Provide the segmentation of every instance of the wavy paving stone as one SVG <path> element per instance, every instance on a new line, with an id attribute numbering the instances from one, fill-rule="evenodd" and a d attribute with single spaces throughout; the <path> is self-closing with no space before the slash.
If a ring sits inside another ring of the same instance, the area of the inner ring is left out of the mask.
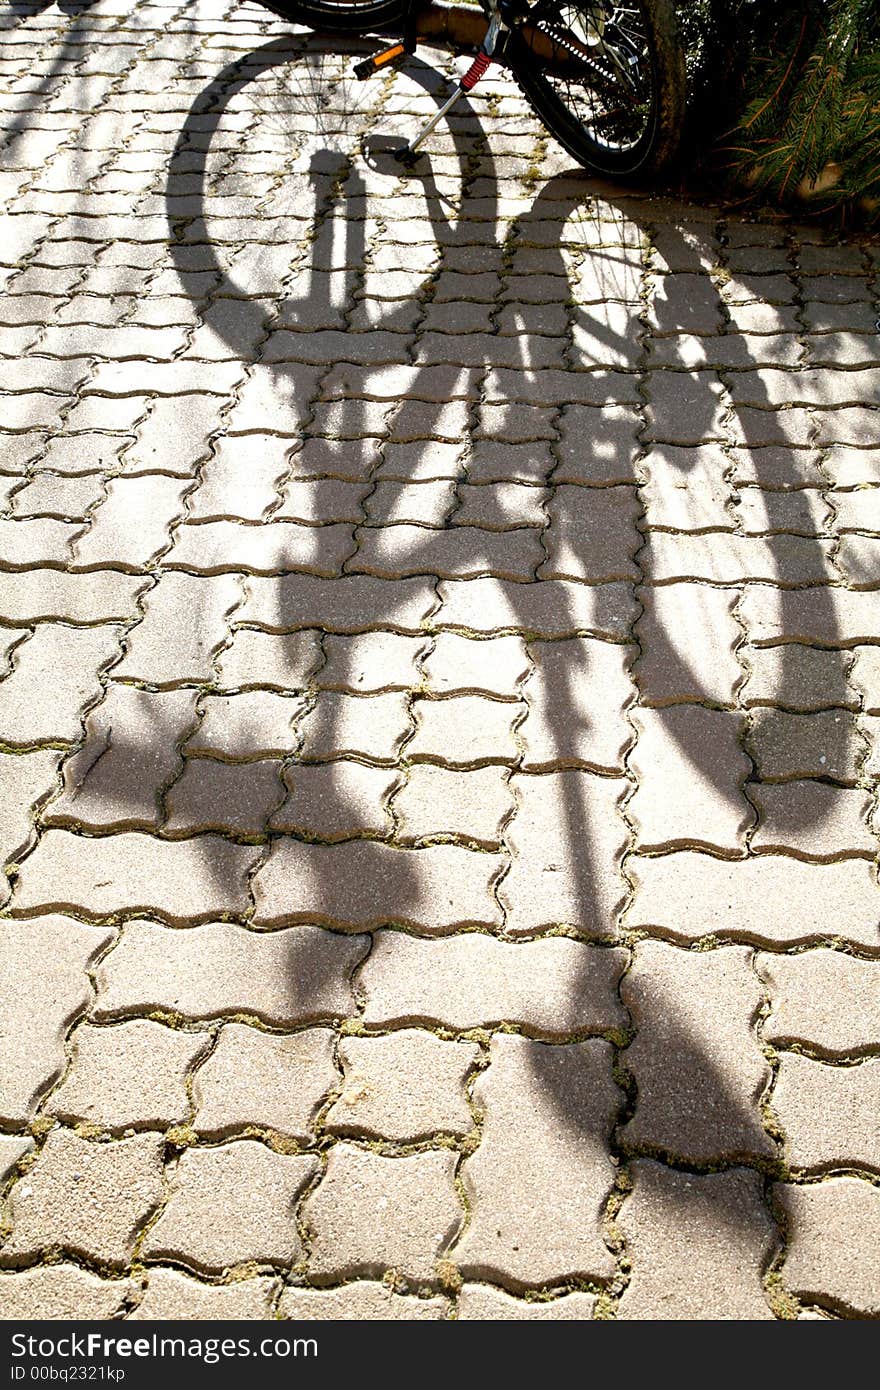
<path id="1" fill-rule="evenodd" d="M 166 811 L 163 830 L 172 836 L 214 831 L 245 837 L 265 835 L 271 814 L 283 793 L 279 762 L 270 759 L 245 763 L 230 763 L 211 758 L 189 758 L 184 761 L 182 773 L 164 796 Z"/>
<path id="2" fill-rule="evenodd" d="M 147 567 L 169 548 L 172 540 L 171 527 L 184 510 L 184 498 L 189 484 L 179 479 L 157 474 L 144 475 L 111 479 L 105 498 L 91 514 L 88 527 L 72 544 L 72 570 L 108 567 L 138 571 Z"/>
<path id="3" fill-rule="evenodd" d="M 498 892 L 505 909 L 505 930 L 515 936 L 530 935 L 542 928 L 566 924 L 589 936 L 602 938 L 615 935 L 618 915 L 626 899 L 626 886 L 619 867 L 630 835 L 619 811 L 629 788 L 623 779 L 599 777 L 573 769 L 543 775 L 513 775 L 510 783 L 518 809 L 504 836 L 514 858 Z"/>
<path id="4" fill-rule="evenodd" d="M 77 575 L 53 569 L 40 569 L 16 574 L 0 573 L 0 616 L 5 622 L 14 623 L 55 620 L 78 624 L 105 623 L 133 618 L 137 615 L 137 599 L 150 582 L 142 577 L 107 571 L 86 575 Z"/>
<path id="5" fill-rule="evenodd" d="M 792 1168 L 816 1171 L 831 1167 L 854 1167 L 880 1171 L 880 1127 L 876 1121 L 880 1103 L 880 1059 L 871 1057 L 847 1066 L 836 1065 L 785 1052 L 780 1059 L 779 1071 L 771 1102 L 786 1137 L 786 1155 Z"/>
<path id="6" fill-rule="evenodd" d="M 277 505 L 279 499 L 278 486 L 285 477 L 286 463 L 284 452 L 288 442 L 275 437 L 246 437 L 221 440 L 215 447 L 213 455 L 201 468 L 199 485 L 187 497 L 187 518 L 192 521 L 215 522 L 223 519 L 260 522 L 268 511 Z"/>
<path id="7" fill-rule="evenodd" d="M 387 527 L 361 527 L 357 533 L 358 549 L 346 567 L 353 574 L 363 573 L 388 580 L 415 575 L 436 575 L 442 578 L 463 578 L 496 575 L 501 579 L 526 581 L 533 577 L 544 556 L 538 533 L 531 527 L 501 532 L 469 527 L 436 530 L 425 527 L 401 524 Z"/>
<path id="8" fill-rule="evenodd" d="M 854 944 L 876 948 L 880 942 L 880 892 L 867 862 L 856 860 L 827 864 L 810 864 L 777 853 L 739 861 L 725 861 L 689 850 L 653 858 L 633 856 L 626 863 L 635 888 L 632 905 L 626 915 L 626 926 L 688 941 L 710 936 L 769 945 L 795 945 L 838 938 Z M 791 903 L 798 903 L 798 914 L 792 914 Z"/>
<path id="9" fill-rule="evenodd" d="M 158 1220 L 149 1230 L 143 1248 L 146 1258 L 169 1258 L 214 1273 L 249 1262 L 288 1265 L 300 1257 L 301 1247 L 296 1222 L 295 1203 L 317 1168 L 315 1157 L 275 1153 L 259 1142 L 244 1139 L 208 1148 L 193 1148 L 183 1152 L 173 1176 L 171 1195 Z M 222 1223 L 215 1220 L 218 1207 L 226 1214 Z"/>
<path id="10" fill-rule="evenodd" d="M 543 538 L 547 556 L 539 571 L 541 579 L 575 580 L 592 583 L 637 578 L 638 570 L 633 558 L 643 541 L 635 525 L 640 509 L 635 488 L 604 488 L 599 490 L 562 485 L 556 487 L 545 509 L 551 523 Z"/>
<path id="11" fill-rule="evenodd" d="M 112 930 L 89 926 L 64 917 L 50 916 L 23 922 L 4 921 L 0 933 L 0 957 L 5 985 L 0 1012 L 0 1116 L 6 1123 L 20 1125 L 29 1118 L 42 1092 L 62 1073 L 65 1060 L 65 1040 L 70 1024 L 93 1000 L 93 989 L 86 971 L 100 951 L 113 942 Z"/>
<path id="12" fill-rule="evenodd" d="M 880 1239 L 880 1196 L 874 1185 L 854 1177 L 831 1177 L 821 1182 L 804 1186 L 776 1183 L 772 1191 L 786 1213 L 789 1242 L 782 1278 L 785 1286 L 805 1302 L 875 1318 L 880 1314 L 880 1285 L 876 1257 L 877 1244 Z"/>
<path id="13" fill-rule="evenodd" d="M 528 649 L 532 664 L 531 673 L 522 690 L 529 710 L 518 731 L 524 751 L 522 766 L 529 771 L 575 766 L 602 772 L 622 772 L 625 751 L 632 741 L 632 730 L 624 713 L 634 697 L 628 670 L 637 651 L 631 646 L 575 639 L 552 642 L 532 642 Z"/>
<path id="14" fill-rule="evenodd" d="M 741 654 L 749 673 L 740 693 L 742 701 L 747 706 L 771 706 L 792 711 L 805 713 L 834 706 L 852 709 L 859 707 L 853 687 L 853 657 L 846 652 L 802 645 L 797 642 L 771 647 L 746 647 Z"/>
<path id="15" fill-rule="evenodd" d="M 252 881 L 256 904 L 255 922 L 264 925 L 281 925 L 297 922 L 322 922 L 355 932 L 394 922 L 439 935 L 467 925 L 500 928 L 502 916 L 492 889 L 505 860 L 501 856 L 447 845 L 405 850 L 374 842 L 356 840 L 334 845 L 309 844 L 287 839 L 274 842 L 269 857 Z"/>
<path id="16" fill-rule="evenodd" d="M 573 1277 L 600 1279 L 610 1276 L 615 1262 L 602 1237 L 602 1209 L 614 1176 L 607 1145 L 621 1097 L 611 1077 L 611 1048 L 602 1040 L 556 1047 L 521 1038 L 498 1036 L 492 1041 L 490 1066 L 474 1087 L 474 1101 L 484 1113 L 482 1141 L 474 1156 L 466 1160 L 461 1171 L 470 1202 L 470 1220 L 452 1255 L 466 1278 L 489 1278 L 518 1286 L 536 1286 Z M 559 1201 L 560 1185 L 567 1195 Z"/>
<path id="17" fill-rule="evenodd" d="M 74 1033 L 70 1064 L 62 1083 L 50 1096 L 46 1112 L 70 1123 L 84 1122 L 109 1130 L 164 1128 L 189 1118 L 190 1102 L 186 1086 L 189 1070 L 208 1044 L 208 1035 L 173 1030 L 146 1018 L 108 1027 L 82 1026 Z"/>
<path id="18" fill-rule="evenodd" d="M 364 1022 L 391 1027 L 420 1023 L 460 1030 L 510 1023 L 538 1037 L 563 1038 L 575 1033 L 595 1033 L 625 1025 L 626 1017 L 615 992 L 626 960 L 621 951 L 595 948 L 560 936 L 526 943 L 501 942 L 476 933 L 429 942 L 394 932 L 379 932 L 358 978 L 365 995 Z"/>
<path id="19" fill-rule="evenodd" d="M 13 1272 L 0 1272 L 0 1306 L 4 1320 L 28 1320 L 36 1318 L 55 1321 L 78 1319 L 107 1319 L 117 1315 L 135 1288 L 129 1279 L 104 1279 L 72 1263 L 59 1263 Z"/>
<path id="20" fill-rule="evenodd" d="M 42 819 L 45 824 L 100 830 L 111 828 L 154 829 L 161 819 L 160 790 L 175 775 L 181 762 L 178 747 L 195 721 L 197 690 L 179 690 L 154 693 L 123 685 L 110 685 L 102 702 L 86 716 L 84 745 L 64 762 L 61 793 L 47 806 Z"/>
<path id="21" fill-rule="evenodd" d="M 214 757 L 245 761 L 263 758 L 282 757 L 293 752 L 300 740 L 299 724 L 309 705 L 308 699 L 300 695 L 289 695 L 261 689 L 255 689 L 227 696 L 204 696 L 201 701 L 202 719 L 187 739 L 183 749 L 188 757 Z"/>
<path id="22" fill-rule="evenodd" d="M 763 1199 L 763 1184 L 759 1175 L 742 1170 L 702 1175 L 674 1171 L 645 1159 L 632 1163 L 633 1191 L 622 1208 L 619 1219 L 633 1273 L 618 1306 L 617 1317 L 626 1320 L 773 1320 L 762 1286 L 762 1275 L 776 1245 L 776 1231 Z"/>
<path id="23" fill-rule="evenodd" d="M 800 536 L 774 535 L 757 537 L 720 533 L 694 535 L 652 532 L 638 560 L 649 582 L 660 583 L 681 580 L 700 580 L 721 584 L 737 584 L 748 581 L 768 581 L 783 588 L 830 583 L 834 577 L 830 561 L 831 542 L 811 540 Z"/>
<path id="24" fill-rule="evenodd" d="M 144 618 L 127 634 L 125 655 L 113 671 L 114 678 L 140 680 L 155 685 L 172 685 L 210 680 L 213 675 L 213 657 L 228 636 L 228 619 L 243 597 L 235 575 L 222 575 L 208 579 L 185 574 L 164 573 L 143 599 Z"/>
<path id="25" fill-rule="evenodd" d="M 235 845 L 214 835 L 183 841 L 165 841 L 140 833 L 117 834 L 102 838 L 85 837 L 62 830 L 47 830 L 19 870 L 13 901 L 14 910 L 23 912 L 71 910 L 90 917 L 106 917 L 121 912 L 152 912 L 176 922 L 204 921 L 225 912 L 242 913 L 249 907 L 248 876 L 260 858 L 258 849 Z"/>
<path id="26" fill-rule="evenodd" d="M 364 697 L 322 690 L 314 705 L 304 716 L 298 730 L 301 734 L 300 757 L 311 760 L 339 759 L 349 756 L 362 757 L 378 763 L 392 763 L 396 761 L 414 725 L 407 695 L 402 692 L 379 693 Z"/>
<path id="27" fill-rule="evenodd" d="M 57 771 L 61 759 L 58 753 L 48 750 L 40 750 L 32 753 L 0 755 L 0 862 L 7 863 L 26 847 L 33 835 L 38 805 L 49 796 L 57 784 Z"/>
<path id="28" fill-rule="evenodd" d="M 289 834 L 332 841 L 350 839 L 358 835 L 387 836 L 394 829 L 388 801 L 401 779 L 400 771 L 367 765 L 350 759 L 338 759 L 322 765 L 293 764 L 284 769 L 283 781 L 288 794 L 282 804 L 273 811 L 269 822 L 270 828 Z"/>
<path id="29" fill-rule="evenodd" d="M 281 691 L 301 690 L 308 685 L 321 664 L 320 635 L 316 630 L 284 634 L 267 633 L 238 627 L 233 633 L 231 642 L 216 657 L 217 683 L 222 690 L 237 690 L 255 687 Z"/>
<path id="30" fill-rule="evenodd" d="M 331 1149 L 325 1177 L 302 1205 L 301 1218 L 310 1235 L 309 1272 L 321 1281 L 357 1275 L 376 1278 L 391 1268 L 412 1283 L 434 1283 L 437 1265 L 457 1232 L 463 1213 L 454 1184 L 455 1154 L 445 1150 L 424 1152 L 405 1157 L 386 1157 L 341 1141 Z"/>
<path id="31" fill-rule="evenodd" d="M 303 1143 L 313 1142 L 316 1116 L 328 1092 L 339 1083 L 339 1074 L 333 1060 L 335 1034 L 328 1028 L 309 1029 L 289 1036 L 269 1034 L 239 1023 L 226 1023 L 220 1031 L 217 1046 L 196 1073 L 193 1088 L 195 1106 L 194 1127 L 202 1135 L 228 1137 L 252 1127 L 273 1130 Z"/>
<path id="32" fill-rule="evenodd" d="M 254 932 L 230 923 L 212 923 L 183 932 L 148 921 L 133 921 L 125 925 L 118 947 L 101 964 L 96 974 L 98 994 L 93 1017 L 105 1020 L 162 1010 L 194 1021 L 235 1015 L 252 1016 L 275 1027 L 334 1021 L 355 1011 L 350 982 L 353 969 L 364 958 L 365 938 L 344 937 L 313 926 L 302 926 L 270 933 Z"/>
<path id="33" fill-rule="evenodd" d="M 432 692 L 445 695 L 455 693 L 484 694 L 506 699 L 516 698 L 519 688 L 531 670 L 530 658 L 523 640 L 514 636 L 489 638 L 478 640 L 451 632 L 440 632 L 421 663 L 428 685 Z"/>
<path id="34" fill-rule="evenodd" d="M 428 760 L 461 769 L 500 763 L 513 764 L 519 756 L 514 732 L 523 712 L 519 705 L 487 699 L 481 696 L 462 695 L 441 699 L 418 699 L 411 705 L 416 729 L 406 748 L 407 757 L 417 761 Z"/>
<path id="35" fill-rule="evenodd" d="M 340 575 L 344 564 L 354 551 L 353 529 L 350 524 L 310 526 L 291 521 L 272 521 L 257 525 L 228 520 L 220 520 L 179 527 L 164 562 L 169 569 L 181 569 L 193 574 L 216 575 L 236 572 L 271 576 L 302 571 L 329 578 Z"/>
<path id="36" fill-rule="evenodd" d="M 877 997 L 873 962 L 856 959 L 842 952 L 820 948 L 792 956 L 764 954 L 757 957 L 756 968 L 767 986 L 772 1009 L 763 1026 L 763 1035 L 768 1041 L 784 1046 L 798 1043 L 833 1057 L 873 1049 L 880 1034 L 880 1004 Z"/>
<path id="37" fill-rule="evenodd" d="M 277 578 L 254 578 L 249 580 L 247 597 L 236 615 L 236 622 L 247 623 L 270 632 L 283 633 L 318 627 L 330 632 L 355 633 L 381 628 L 418 635 L 429 616 L 436 607 L 435 581 L 425 578 L 395 581 L 360 575 L 347 576 L 334 580 L 326 580 L 308 575 L 283 575 Z"/>
<path id="38" fill-rule="evenodd" d="M 784 642 L 799 642 L 832 648 L 853 646 L 880 641 L 880 593 L 873 591 L 853 591 L 833 587 L 820 594 L 813 590 L 781 594 L 771 585 L 748 586 L 745 591 L 740 610 L 749 632 L 750 641 L 758 646 L 769 646 Z"/>
<path id="39" fill-rule="evenodd" d="M 736 653 L 743 636 L 734 614 L 739 595 L 737 590 L 703 583 L 681 582 L 655 587 L 642 586 L 638 593 L 644 609 L 633 628 L 639 649 L 633 662 L 631 676 L 638 688 L 641 705 L 661 707 L 687 702 L 729 706 L 735 703 L 743 672 Z"/>
<path id="40" fill-rule="evenodd" d="M 766 780 L 785 781 L 805 777 L 825 778 L 842 785 L 852 785 L 858 781 L 866 750 L 866 742 L 853 716 L 847 712 L 836 709 L 805 714 L 791 713 L 774 709 L 762 709 L 755 712 L 747 734 L 746 746 L 755 763 L 758 776 Z"/>
<path id="41" fill-rule="evenodd" d="M 13 1176 L 20 1160 L 34 1149 L 34 1140 L 29 1136 L 0 1136 L 0 1183 L 5 1185 L 9 1178 Z"/>
<path id="42" fill-rule="evenodd" d="M 379 1038 L 344 1038 L 338 1047 L 343 1073 L 339 1096 L 326 1115 L 327 1130 L 340 1135 L 377 1137 L 403 1143 L 424 1140 L 439 1133 L 465 1134 L 474 1128 L 474 1118 L 468 1106 L 464 1088 L 469 1074 L 480 1058 L 480 1049 L 474 1044 L 443 1041 L 426 1031 L 405 1028 Z"/>
<path id="43" fill-rule="evenodd" d="M 803 781 L 772 785 L 749 784 L 749 796 L 758 811 L 758 825 L 751 839 L 752 850 L 794 854 L 819 861 L 858 856 L 872 859 L 876 853 L 876 840 L 871 829 L 871 800 L 867 792 L 814 781 Z"/>
<path id="44" fill-rule="evenodd" d="M 176 1269 L 151 1266 L 148 1270 L 145 1293 L 126 1321 L 209 1320 L 264 1320 L 270 1316 L 271 1303 L 278 1286 L 277 1280 L 264 1276 L 249 1277 L 230 1284 L 220 1285 L 203 1283 Z"/>
<path id="45" fill-rule="evenodd" d="M 92 628 L 78 628 L 47 622 L 36 627 L 29 638 L 17 646 L 12 656 L 12 669 L 0 683 L 0 740 L 18 747 L 35 744 L 74 742 L 82 736 L 81 718 L 83 709 L 101 694 L 100 674 L 119 653 L 120 629 L 113 624 Z"/>
<path id="46" fill-rule="evenodd" d="M 58 1248 L 115 1269 L 124 1269 L 130 1262 L 138 1232 L 162 1196 L 162 1160 L 164 1141 L 160 1134 L 145 1134 L 103 1143 L 86 1140 L 65 1129 L 57 1128 L 50 1133 L 33 1168 L 14 1186 L 10 1199 L 12 1233 L 3 1246 L 5 1258 L 39 1257 L 46 1249 Z"/>
<path id="47" fill-rule="evenodd" d="M 297 1321 L 326 1320 L 435 1320 L 448 1318 L 449 1306 L 445 1299 L 437 1296 L 403 1295 L 384 1282 L 355 1280 L 334 1289 L 319 1289 L 289 1285 L 282 1293 L 278 1306 L 281 1318 Z"/>
<path id="48" fill-rule="evenodd" d="M 627 818 L 634 827 L 637 847 L 643 852 L 662 848 L 702 846 L 723 853 L 743 853 L 746 831 L 754 824 L 754 810 L 745 797 L 743 785 L 752 767 L 740 745 L 744 722 L 739 715 L 695 706 L 678 705 L 660 710 L 634 710 L 631 715 L 637 739 L 628 759 L 637 784 L 627 807 Z"/>
<path id="49" fill-rule="evenodd" d="M 551 580 L 525 584 L 514 584 L 487 578 L 481 579 L 441 582 L 438 592 L 442 604 L 434 619 L 435 626 L 492 635 L 509 632 L 548 639 L 582 635 L 625 641 L 638 610 L 631 585 L 622 583 L 591 585 Z"/>
<path id="50" fill-rule="evenodd" d="M 633 965 L 622 983 L 621 995 L 632 1016 L 635 1038 L 625 1052 L 625 1062 L 639 1087 L 635 1113 L 620 1132 L 626 1147 L 670 1154 L 696 1164 L 774 1156 L 774 1146 L 763 1129 L 757 1102 L 771 1076 L 753 1026 L 762 1002 L 762 990 L 751 968 L 749 951 L 738 946 L 694 954 L 664 943 L 643 941 L 635 949 Z"/>
<path id="51" fill-rule="evenodd" d="M 458 1302 L 458 1320 L 587 1320 L 593 1318 L 596 1304 L 596 1295 L 578 1292 L 565 1294 L 549 1299 L 529 1299 L 515 1297 L 501 1289 L 488 1284 L 468 1283 L 460 1291 Z"/>
<path id="52" fill-rule="evenodd" d="M 398 828 L 398 836 L 405 841 L 428 839 L 439 836 L 453 836 L 491 848 L 500 848 L 502 831 L 514 812 L 515 803 L 506 769 L 496 766 L 459 770 L 428 764 L 417 764 L 409 769 L 405 782 L 394 795 L 393 812 Z"/>

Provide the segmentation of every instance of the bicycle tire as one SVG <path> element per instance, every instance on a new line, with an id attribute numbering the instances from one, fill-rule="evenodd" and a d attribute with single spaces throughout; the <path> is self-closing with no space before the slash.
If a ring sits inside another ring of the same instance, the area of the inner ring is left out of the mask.
<path id="1" fill-rule="evenodd" d="M 263 7 L 282 18 L 318 31 L 352 35 L 363 35 L 401 26 L 409 8 L 408 0 L 257 0 Z"/>
<path id="2" fill-rule="evenodd" d="M 506 61 L 527 100 L 559 143 L 589 171 L 625 180 L 654 175 L 671 163 L 678 150 L 684 121 L 686 86 L 684 53 L 679 37 L 674 0 L 631 0 L 627 6 L 608 5 L 604 8 L 613 16 L 636 14 L 640 23 L 639 80 L 641 84 L 641 129 L 630 139 L 615 140 L 601 133 L 602 115 L 590 121 L 576 107 L 571 85 L 595 94 L 595 75 L 575 53 L 574 60 L 566 53 L 568 65 L 582 63 L 580 78 L 569 80 L 568 93 L 553 83 L 561 79 L 546 55 L 547 34 L 570 32 L 571 13 L 591 18 L 598 9 L 590 0 L 539 0 L 531 9 L 523 25 L 513 29 L 506 42 Z M 615 111 L 604 115 L 606 131 L 613 127 Z M 584 44 L 578 44 L 581 53 L 587 52 Z M 544 33 L 542 41 L 534 35 Z"/>

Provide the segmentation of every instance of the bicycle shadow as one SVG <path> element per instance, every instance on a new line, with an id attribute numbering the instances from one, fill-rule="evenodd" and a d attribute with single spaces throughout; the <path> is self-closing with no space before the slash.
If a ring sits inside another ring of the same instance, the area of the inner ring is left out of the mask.
<path id="1" fill-rule="evenodd" d="M 623 763 L 607 768 L 571 751 L 603 727 L 608 712 L 585 704 L 583 693 L 598 640 L 624 649 L 642 704 L 658 711 L 701 704 L 734 721 L 705 668 L 694 663 L 675 630 L 653 631 L 655 668 L 665 671 L 663 691 L 652 691 L 638 639 L 637 607 L 630 601 L 628 623 L 613 629 L 619 587 L 642 596 L 650 511 L 635 505 L 647 458 L 669 442 L 631 385 L 641 373 L 645 306 L 641 248 L 630 258 L 626 242 L 596 240 L 586 220 L 583 243 L 562 234 L 599 187 L 602 210 L 640 239 L 652 229 L 652 208 L 564 172 L 552 177 L 510 215 L 499 213 L 494 174 L 497 164 L 472 108 L 464 105 L 431 147 L 424 166 L 406 179 L 386 170 L 380 144 L 376 170 L 358 164 L 364 121 L 348 133 L 332 99 L 321 107 L 326 120 L 291 158 L 291 201 L 309 195 L 319 214 L 299 219 L 305 235 L 282 275 L 271 318 L 248 290 L 269 254 L 243 239 L 214 242 L 206 181 L 211 140 L 232 100 L 292 58 L 292 41 L 284 37 L 225 68 L 195 101 L 169 166 L 169 188 L 178 173 L 202 180 L 190 210 L 168 199 L 177 274 L 226 354 L 253 366 L 248 420 L 262 420 L 262 430 L 235 424 L 243 392 L 228 416 L 226 441 L 254 434 L 289 441 L 287 482 L 325 480 L 394 484 L 402 494 L 435 482 L 473 488 L 467 462 L 481 441 L 508 453 L 508 463 L 487 466 L 478 485 L 537 488 L 549 508 L 554 486 L 574 489 L 551 516 L 535 563 L 523 569 L 513 552 L 524 547 L 519 525 L 457 527 L 451 508 L 440 525 L 393 524 L 393 514 L 358 531 L 388 531 L 389 561 L 378 551 L 366 572 L 354 568 L 360 548 L 341 564 L 342 574 L 388 581 L 384 605 L 347 624 L 293 607 L 283 597 L 284 580 L 257 576 L 270 617 L 262 627 L 280 635 L 322 627 L 334 632 L 386 629 L 415 637 L 425 629 L 395 605 L 402 581 L 425 585 L 446 602 L 452 584 L 487 583 L 510 608 L 504 631 L 519 632 L 533 649 L 571 639 L 584 651 L 585 665 L 556 671 L 551 700 L 541 710 L 548 753 L 527 777 L 554 777 L 559 790 L 551 845 L 564 847 L 570 915 L 554 915 L 551 899 L 523 935 L 566 924 L 582 940 L 613 950 L 616 914 L 628 894 L 623 879 L 609 891 L 605 827 L 597 824 L 591 778 L 628 786 Z M 707 1094 L 741 1141 L 720 1162 L 771 1172 L 776 1158 L 761 1126 L 757 1098 L 769 1076 L 746 1098 L 711 1046 L 659 991 L 642 1006 L 640 1025 L 689 1082 L 653 1104 L 658 1143 L 631 1144 L 622 1130 L 613 1140 L 619 1155 L 645 1153 L 698 1172 L 720 1164 L 678 1153 L 661 1137 L 687 1128 L 687 1108 Z M 487 341 L 465 367 L 445 360 L 438 332 L 414 321 L 411 297 L 373 297 L 363 263 L 394 252 L 368 214 L 373 189 L 391 182 L 391 198 L 404 200 L 416 186 L 434 241 L 430 270 L 421 269 L 421 251 L 397 251 L 401 275 L 413 279 L 421 313 L 435 303 L 442 275 L 490 277 L 473 322 L 485 311 Z M 426 843 L 399 854 L 391 904 L 387 882 L 377 870 L 363 919 L 351 927 L 391 927 L 425 935 L 418 857 L 432 848 Z M 688 430 L 697 440 L 718 431 L 718 400 L 701 377 L 688 397 Z M 685 769 L 705 778 L 703 737 L 670 720 L 667 732 Z M 569 1094 L 557 1091 L 559 1074 L 535 1051 L 535 1083 L 554 1099 L 559 1125 L 577 1129 Z M 319 524 L 289 567 L 291 573 L 333 574 Z M 543 401 L 541 377 L 561 330 L 568 347 L 558 367 L 573 399 Z M 595 560 L 608 546 L 590 518 L 611 492 L 619 504 L 617 558 Z M 346 356 L 309 361 L 312 334 L 346 332 L 345 348 L 363 348 L 350 374 Z M 741 1206 L 724 1192 L 713 1207 L 715 1222 L 734 1240 L 748 1240 Z M 439 98 L 445 80 L 415 62 L 382 92 L 388 100 L 407 81 Z M 320 920 L 320 885 L 300 904 L 293 900 L 265 926 Z M 554 584 L 552 631 L 536 638 L 529 590 Z M 438 573 L 436 537 L 466 530 L 468 554 Z M 783 646 L 774 704 L 797 703 L 798 670 Z M 748 819 L 751 813 L 739 777 L 711 788 L 718 801 Z M 596 465 L 592 477 L 561 485 L 560 451 Z M 834 617 L 817 542 L 816 610 L 831 633 Z M 568 302 L 584 267 L 598 287 L 590 308 Z M 807 801 L 786 810 L 791 832 L 816 824 Z M 590 626 L 565 584 L 589 589 L 596 615 Z M 296 133 L 302 109 L 285 103 L 282 86 L 275 114 Z M 286 345 L 291 361 L 272 360 L 268 347 L 280 333 L 302 339 Z M 593 1269 L 560 1270 L 556 1287 L 582 1279 L 603 1284 Z M 783 575 L 777 599 L 783 622 L 798 590 Z M 686 302 L 671 335 L 696 327 L 693 307 Z M 633 1088 L 620 1102 L 619 1123 L 639 1110 Z M 689 486 L 685 441 L 670 464 Z M 717 858 L 736 854 L 696 833 L 692 838 Z M 802 480 L 793 460 L 779 475 L 783 489 Z M 587 974 L 571 982 L 572 996 L 591 996 L 591 981 Z M 680 259 L 688 252 L 687 238 L 664 223 Z M 515 275 L 522 293 L 499 304 L 498 295 Z M 406 98 L 388 123 L 412 126 Z M 538 273 L 549 283 L 541 297 L 524 297 Z M 610 1144 L 612 1135 L 583 1133 L 584 1147 Z M 370 348 L 380 333 L 387 361 L 373 362 Z M 725 443 L 743 424 L 736 411 L 725 427 Z M 697 586 L 700 578 L 687 574 L 658 581 Z M 526 688 L 521 733 L 535 712 Z M 621 726 L 626 758 L 632 750 L 632 730 Z M 733 939 L 749 941 L 748 927 L 736 923 Z M 329 133 L 348 149 L 321 148 Z M 565 446 L 565 419 L 580 421 Z M 765 397 L 768 431 L 773 434 L 773 406 Z M 401 369 L 388 386 L 381 378 L 386 369 Z M 386 469 L 388 446 L 394 445 L 394 471 Z M 681 697 L 666 705 L 668 681 Z M 508 230 L 500 245 L 495 234 L 499 219 Z M 501 1261 L 496 1278 L 514 1284 Z M 623 828 L 623 849 L 631 848 L 632 832 Z M 493 932 L 498 922 L 466 923 Z M 576 400 L 589 378 L 589 401 Z M 430 616 L 443 628 L 443 605 Z M 205 272 L 216 278 L 206 298 Z M 449 144 L 453 158 L 432 152 Z M 493 886 L 504 901 L 505 878 Z M 510 366 L 497 366 L 502 347 Z M 615 1183 L 609 1161 L 606 1191 Z M 485 1277 L 479 1260 L 469 1272 Z"/>

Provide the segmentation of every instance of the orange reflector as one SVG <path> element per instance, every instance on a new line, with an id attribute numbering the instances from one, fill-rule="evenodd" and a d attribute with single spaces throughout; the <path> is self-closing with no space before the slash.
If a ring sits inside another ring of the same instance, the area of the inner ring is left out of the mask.
<path id="1" fill-rule="evenodd" d="M 401 43 L 393 46 L 381 53 L 373 57 L 372 61 L 374 68 L 379 68 L 399 57 L 405 53 L 405 46 Z"/>

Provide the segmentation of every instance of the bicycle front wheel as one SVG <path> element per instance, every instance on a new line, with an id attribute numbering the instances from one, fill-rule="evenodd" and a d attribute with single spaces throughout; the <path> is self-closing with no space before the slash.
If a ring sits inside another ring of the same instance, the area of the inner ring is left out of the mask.
<path id="1" fill-rule="evenodd" d="M 401 25 L 408 10 L 408 0 L 258 0 L 264 7 L 293 23 L 300 24 L 316 30 L 355 35 L 374 33 Z"/>
<path id="2" fill-rule="evenodd" d="M 654 175 L 672 160 L 679 146 L 685 106 L 685 64 L 673 0 L 632 0 L 620 5 L 607 0 L 537 0 L 523 21 L 507 38 L 506 59 L 523 93 L 559 143 L 589 170 L 621 179 Z"/>

